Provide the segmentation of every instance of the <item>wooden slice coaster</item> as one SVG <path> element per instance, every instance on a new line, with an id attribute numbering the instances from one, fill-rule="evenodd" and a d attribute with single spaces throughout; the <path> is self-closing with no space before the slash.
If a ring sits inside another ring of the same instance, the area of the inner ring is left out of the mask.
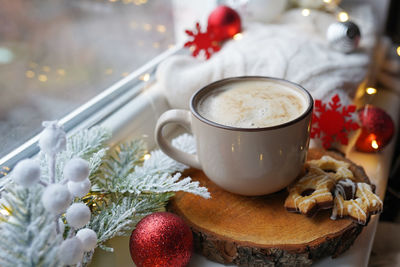
<path id="1" fill-rule="evenodd" d="M 315 260 L 327 256 L 335 257 L 349 248 L 362 230 L 362 226 L 350 219 L 330 220 L 330 210 L 319 211 L 314 217 L 310 218 L 300 214 L 291 213 L 285 210 L 284 203 L 287 194 L 286 190 L 270 195 L 258 197 L 246 197 L 230 193 L 221 189 L 208 179 L 201 170 L 188 170 L 187 175 L 198 181 L 210 191 L 212 198 L 207 200 L 195 195 L 181 192 L 177 193 L 170 203 L 168 208 L 183 218 L 191 227 L 194 234 L 195 248 L 198 252 L 210 259 L 225 264 L 235 264 L 241 266 L 260 266 L 281 265 L 298 266 L 309 265 Z M 319 150 L 310 150 L 308 154 L 308 160 L 317 159 L 324 155 L 329 155 L 337 159 L 349 161 L 338 154 Z M 352 163 L 351 168 L 357 180 L 370 183 L 362 167 Z"/>

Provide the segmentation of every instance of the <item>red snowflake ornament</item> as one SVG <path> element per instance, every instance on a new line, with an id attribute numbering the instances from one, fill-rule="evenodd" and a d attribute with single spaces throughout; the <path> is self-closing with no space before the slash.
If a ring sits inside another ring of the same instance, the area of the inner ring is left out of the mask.
<path id="1" fill-rule="evenodd" d="M 340 99 L 337 94 L 331 98 L 331 102 L 328 102 L 329 108 L 320 100 L 315 100 L 315 106 L 313 116 L 311 134 L 311 138 L 317 138 L 321 139 L 323 147 L 326 149 L 330 148 L 334 141 L 339 141 L 341 144 L 346 145 L 348 144 L 348 139 L 347 135 L 349 131 L 358 129 L 359 127 L 358 123 L 352 121 L 351 116 L 356 110 L 356 105 L 342 106 L 340 103 Z"/>
<path id="2" fill-rule="evenodd" d="M 215 40 L 215 35 L 210 32 L 211 31 L 201 32 L 201 28 L 199 23 L 197 21 L 196 26 L 196 31 L 192 31 L 188 30 L 185 31 L 187 35 L 193 38 L 192 40 L 185 43 L 184 46 L 187 47 L 194 47 L 192 54 L 195 57 L 199 55 L 200 51 L 202 51 L 203 49 L 206 59 L 210 58 L 212 54 L 220 50 L 220 46 L 219 42 Z"/>

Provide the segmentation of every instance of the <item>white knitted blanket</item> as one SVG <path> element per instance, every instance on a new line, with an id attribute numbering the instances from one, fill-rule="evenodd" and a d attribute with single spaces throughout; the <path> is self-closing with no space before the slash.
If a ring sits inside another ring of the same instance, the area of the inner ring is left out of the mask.
<path id="1" fill-rule="evenodd" d="M 223 78 L 247 75 L 258 75 L 283 78 L 301 85 L 312 93 L 314 98 L 329 100 L 333 94 L 338 93 L 343 101 L 347 104 L 351 101 L 358 86 L 366 76 L 371 58 L 372 49 L 375 43 L 375 37 L 374 16 L 369 6 L 360 6 L 351 10 L 351 19 L 359 25 L 362 36 L 359 49 L 349 54 L 344 54 L 330 48 L 325 36 L 327 27 L 336 19 L 330 14 L 313 10 L 309 17 L 302 17 L 300 9 L 292 9 L 283 14 L 278 23 L 272 24 L 254 24 L 245 25 L 242 40 L 229 40 L 223 45 L 221 50 L 212 56 L 208 61 L 187 55 L 178 55 L 167 59 L 160 65 L 157 71 L 157 78 L 171 107 L 176 108 L 188 108 L 190 97 L 195 91 L 212 82 Z"/>

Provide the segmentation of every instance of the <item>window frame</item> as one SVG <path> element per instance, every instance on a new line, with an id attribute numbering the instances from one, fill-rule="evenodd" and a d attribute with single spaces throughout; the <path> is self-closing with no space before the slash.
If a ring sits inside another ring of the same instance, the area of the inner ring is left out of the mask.
<path id="1" fill-rule="evenodd" d="M 181 46 L 176 46 L 165 51 L 125 77 L 121 79 L 100 93 L 59 120 L 59 124 L 62 125 L 68 135 L 85 128 L 89 128 L 100 123 L 119 109 L 143 93 L 144 88 L 155 80 L 155 72 L 160 62 L 169 57 L 182 51 Z M 4 157 L 0 158 L 0 178 L 6 175 L 6 172 L 10 170 L 17 162 L 25 158 L 30 158 L 39 152 L 38 141 L 41 133 L 39 133 L 8 153 Z M 142 76 L 149 73 L 149 79 L 144 80 Z"/>

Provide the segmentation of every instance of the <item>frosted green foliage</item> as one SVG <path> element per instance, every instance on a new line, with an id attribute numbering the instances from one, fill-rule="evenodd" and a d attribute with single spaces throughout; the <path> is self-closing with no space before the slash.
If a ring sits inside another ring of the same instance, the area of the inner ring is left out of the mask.
<path id="1" fill-rule="evenodd" d="M 2 195 L 2 204 L 10 209 L 12 213 L 7 222 L 0 222 L 0 266 L 5 267 L 24 267 L 29 266 L 46 267 L 59 266 L 61 265 L 58 259 L 58 248 L 63 239 L 62 234 L 56 234 L 54 216 L 48 213 L 43 207 L 41 200 L 41 193 L 43 189 L 39 186 L 35 186 L 28 190 L 14 184 L 6 186 L 5 191 Z"/>
<path id="2" fill-rule="evenodd" d="M 188 167 L 171 159 L 159 150 L 151 151 L 149 159 L 144 160 L 147 151 L 145 145 L 142 141 L 132 141 L 113 148 L 109 151 L 105 143 L 110 136 L 109 131 L 99 127 L 95 127 L 89 130 L 82 131 L 68 138 L 65 150 L 57 155 L 56 163 L 56 181 L 64 180 L 62 174 L 64 166 L 71 158 L 79 157 L 89 161 L 90 171 L 89 178 L 92 184 L 91 193 L 84 202 L 89 205 L 94 202 L 98 205 L 92 211 L 91 220 L 86 226 L 96 232 L 98 239 L 98 246 L 108 251 L 113 251 L 104 245 L 106 241 L 116 236 L 129 235 L 139 221 L 145 216 L 153 212 L 165 210 L 165 206 L 176 191 L 187 191 L 209 199 L 210 195 L 206 188 L 200 187 L 198 182 L 194 182 L 188 177 L 180 180 L 180 172 Z M 57 255 L 58 248 L 63 239 L 62 234 L 56 234 L 55 227 L 55 217 L 44 210 L 41 200 L 43 188 L 37 185 L 28 190 L 20 188 L 7 176 L 0 181 L 3 190 L 0 202 L 11 209 L 12 213 L 5 222 L 0 222 L 0 266 L 62 266 Z M 192 135 L 183 135 L 173 140 L 173 145 L 189 153 L 195 153 L 195 145 Z M 48 163 L 45 154 L 38 154 L 41 164 L 42 180 L 48 180 Z M 85 253 L 82 265 L 86 266 L 90 261 L 93 255 L 93 251 Z M 101 196 L 100 200 L 96 199 L 97 195 Z"/>
<path id="3" fill-rule="evenodd" d="M 104 191 L 136 194 L 147 193 L 162 193 L 169 192 L 184 191 L 199 195 L 209 199 L 210 195 L 206 188 L 200 187 L 197 181 L 193 182 L 189 176 L 179 181 L 181 174 L 176 172 L 182 171 L 188 167 L 173 160 L 167 156 L 160 150 L 156 150 L 151 153 L 149 159 L 145 160 L 142 165 L 126 164 L 126 162 L 139 162 L 138 159 L 133 158 L 133 155 L 144 155 L 145 151 L 141 142 L 133 142 L 126 146 L 120 146 L 118 154 L 105 161 L 102 170 L 103 177 L 98 184 L 100 191 Z M 172 141 L 173 145 L 180 149 L 192 154 L 195 150 L 193 137 L 187 134 L 183 134 Z M 129 151 L 135 151 L 134 153 Z"/>
<path id="4" fill-rule="evenodd" d="M 153 212 L 159 211 L 163 211 L 164 207 L 171 196 L 173 196 L 173 193 L 166 193 L 162 194 L 144 194 L 140 196 L 131 195 L 125 196 L 119 196 L 113 200 L 111 204 L 100 208 L 100 212 L 92 219 L 88 227 L 97 233 L 99 246 L 108 251 L 112 251 L 112 248 L 107 247 L 102 243 L 116 236 L 122 236 L 129 235 L 139 221 L 145 216 Z"/>
<path id="5" fill-rule="evenodd" d="M 151 173 L 173 173 L 178 171 L 182 171 L 188 168 L 187 166 L 183 164 L 178 162 L 167 156 L 160 150 L 156 150 L 151 153 L 150 159 L 145 162 L 144 167 L 135 171 L 141 172 L 151 170 Z M 196 153 L 196 146 L 195 141 L 193 136 L 188 134 L 183 134 L 172 140 L 172 145 L 177 148 L 190 154 Z"/>
<path id="6" fill-rule="evenodd" d="M 62 175 L 64 166 L 67 162 L 69 160 L 73 158 L 78 157 L 89 161 L 90 171 L 91 174 L 95 173 L 101 164 L 102 162 L 102 158 L 105 156 L 108 149 L 105 145 L 105 143 L 111 136 L 110 131 L 103 127 L 97 126 L 80 131 L 68 138 L 67 142 L 66 149 L 57 155 L 56 161 L 56 181 L 59 181 L 63 179 Z M 43 152 L 40 152 L 38 156 L 41 163 L 42 177 L 44 180 L 48 180 L 48 160 L 46 156 Z"/>
<path id="7" fill-rule="evenodd" d="M 79 157 L 88 160 L 93 156 L 93 154 L 105 148 L 105 142 L 111 138 L 111 132 L 107 129 L 100 126 L 96 126 L 91 128 L 80 131 L 73 135 L 69 138 L 67 143 L 65 156 L 70 158 L 75 157 Z"/>
<path id="8" fill-rule="evenodd" d="M 131 184 L 130 190 L 132 190 L 136 193 L 149 192 L 160 193 L 182 191 L 189 192 L 207 198 L 211 197 L 206 188 L 200 187 L 197 181 L 193 182 L 189 176 L 180 180 L 181 174 L 176 172 L 182 171 L 188 167 L 177 162 L 167 156 L 160 150 L 156 150 L 151 153 L 151 157 L 145 161 L 143 165 L 135 168 L 134 172 L 129 175 L 127 179 Z M 193 136 L 185 134 L 174 139 L 172 143 L 174 146 L 188 153 L 194 153 L 196 150 Z"/>
<path id="9" fill-rule="evenodd" d="M 126 178 L 134 169 L 138 165 L 142 163 L 144 155 L 146 154 L 146 147 L 144 142 L 140 140 L 136 140 L 123 144 L 119 145 L 108 157 L 104 159 L 98 175 L 96 177 L 92 177 L 91 181 L 94 186 L 93 189 L 97 191 L 120 192 L 118 188 L 125 185 Z"/>
<path id="10" fill-rule="evenodd" d="M 179 180 L 181 174 L 176 172 L 184 170 L 186 166 L 171 159 L 159 150 L 156 150 L 150 153 L 150 158 L 144 161 L 143 158 L 146 154 L 145 144 L 140 141 L 135 141 L 121 145 L 106 159 L 100 169 L 100 176 L 92 178 L 92 183 L 96 186 L 92 187 L 92 191 L 96 191 L 105 195 L 111 199 L 111 204 L 99 207 L 97 214 L 93 215 L 89 227 L 97 233 L 99 246 L 108 250 L 103 244 L 103 242 L 115 236 L 129 235 L 132 230 L 138 221 L 145 216 L 153 212 L 163 210 L 170 197 L 177 191 L 184 191 L 192 193 L 208 198 L 211 196 L 205 187 L 200 187 L 198 182 L 193 182 L 189 177 Z M 189 153 L 195 152 L 194 141 L 192 136 L 185 134 L 173 140 L 173 145 Z"/>
<path id="11" fill-rule="evenodd" d="M 63 240 L 62 233 L 56 234 L 54 215 L 48 213 L 44 208 L 41 200 L 43 191 L 42 186 L 35 186 L 28 190 L 21 187 L 12 182 L 11 176 L 13 175 L 11 171 L 11 174 L 1 179 L 1 204 L 11 210 L 11 215 L 6 217 L 4 221 L 0 223 L 0 266 L 4 267 L 35 266 L 62 266 L 57 254 L 59 246 Z M 89 130 L 83 130 L 68 138 L 66 149 L 57 155 L 56 176 L 56 180 L 59 181 L 63 179 L 62 175 L 63 167 L 68 160 L 75 157 L 80 157 L 89 161 L 90 169 L 91 173 L 95 173 L 102 163 L 102 159 L 106 154 L 107 148 L 105 142 L 111 137 L 110 133 L 107 129 L 99 127 L 94 127 Z M 41 164 L 42 176 L 42 180 L 49 180 L 48 175 L 48 164 L 47 159 L 44 153 L 40 152 L 38 156 Z"/>

